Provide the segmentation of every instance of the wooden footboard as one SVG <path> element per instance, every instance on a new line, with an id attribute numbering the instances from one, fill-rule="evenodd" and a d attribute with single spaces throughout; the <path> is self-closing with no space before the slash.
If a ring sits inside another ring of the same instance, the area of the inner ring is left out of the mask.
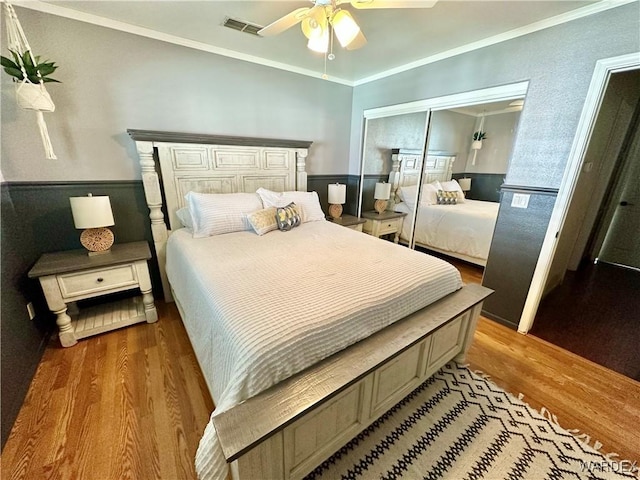
<path id="1" fill-rule="evenodd" d="M 301 478 L 394 405 L 450 360 L 462 362 L 471 343 L 483 301 L 492 291 L 479 285 L 469 285 L 337 354 L 229 410 L 213 418 L 223 451 L 235 478 L 259 478 L 292 479 Z"/>

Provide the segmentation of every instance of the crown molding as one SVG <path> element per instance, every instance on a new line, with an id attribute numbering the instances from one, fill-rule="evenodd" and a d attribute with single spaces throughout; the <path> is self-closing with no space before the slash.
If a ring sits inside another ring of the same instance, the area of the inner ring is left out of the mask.
<path id="1" fill-rule="evenodd" d="M 521 27 L 475 42 L 452 49 L 397 67 L 355 81 L 353 85 L 358 86 L 378 80 L 400 73 L 449 58 L 503 42 L 548 28 L 572 21 L 631 3 L 636 3 L 640 0 L 603 0 L 599 2 Z"/>
<path id="2" fill-rule="evenodd" d="M 165 42 L 189 48 L 249 62 L 311 77 L 321 79 L 322 73 L 267 59 L 219 47 L 173 35 L 164 33 L 151 29 L 134 25 L 128 23 L 78 11 L 73 9 L 43 2 L 38 0 L 15 0 L 12 5 L 87 23 Z M 354 82 L 337 77 L 330 76 L 325 80 L 352 87 Z"/>
<path id="3" fill-rule="evenodd" d="M 13 5 L 116 30 L 177 45 L 240 60 L 320 79 L 323 73 L 288 64 L 246 54 L 173 35 L 115 20 L 36 0 L 14 0 Z M 631 3 L 636 3 L 640 0 L 602 0 L 596 3 L 497 35 L 434 55 L 354 81 L 330 76 L 325 80 L 331 82 L 353 87 L 368 83 L 416 68 L 532 33 Z"/>

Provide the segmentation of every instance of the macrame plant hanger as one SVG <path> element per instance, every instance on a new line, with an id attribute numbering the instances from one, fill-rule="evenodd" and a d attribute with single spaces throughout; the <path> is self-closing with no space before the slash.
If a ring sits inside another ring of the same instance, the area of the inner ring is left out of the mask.
<path id="1" fill-rule="evenodd" d="M 37 72 L 39 83 L 35 84 L 29 81 L 27 72 L 22 64 L 20 65 L 22 71 L 23 79 L 20 83 L 16 85 L 16 96 L 18 105 L 24 109 L 36 111 L 37 121 L 47 160 L 48 159 L 57 159 L 52 147 L 44 117 L 43 112 L 54 112 L 55 106 L 51 98 L 44 85 L 44 81 L 39 70 Z M 25 52 L 29 52 L 32 60 L 36 58 L 29 44 L 13 7 L 11 4 L 4 2 L 6 13 L 6 22 L 8 41 L 8 49 L 23 57 Z"/>
<path id="2" fill-rule="evenodd" d="M 483 112 L 478 129 L 479 132 L 483 132 L 485 117 L 485 113 Z M 472 165 L 476 166 L 476 160 L 477 150 L 475 147 L 473 150 L 473 154 Z"/>

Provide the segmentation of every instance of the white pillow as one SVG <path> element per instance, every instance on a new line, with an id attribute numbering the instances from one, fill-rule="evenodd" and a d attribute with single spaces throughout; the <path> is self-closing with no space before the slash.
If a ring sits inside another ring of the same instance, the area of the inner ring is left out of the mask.
<path id="1" fill-rule="evenodd" d="M 413 209 L 416 203 L 417 189 L 417 185 L 409 185 L 407 186 L 401 186 L 398 190 L 398 195 L 402 202 L 406 203 L 409 208 Z"/>
<path id="2" fill-rule="evenodd" d="M 182 207 L 175 212 L 177 216 L 184 228 L 193 229 L 193 223 L 192 219 L 191 214 L 188 207 Z"/>
<path id="3" fill-rule="evenodd" d="M 248 214 L 262 208 L 262 203 L 259 196 L 253 193 L 206 194 L 202 193 L 190 192 L 185 195 L 193 223 L 193 237 L 199 238 L 233 232 L 247 230 L 252 228 L 247 218 Z"/>
<path id="4" fill-rule="evenodd" d="M 457 181 L 454 179 L 446 182 L 441 182 L 442 190 L 447 191 L 453 191 L 458 192 L 457 203 L 464 203 L 465 200 L 464 193 Z"/>
<path id="5" fill-rule="evenodd" d="M 320 205 L 318 195 L 316 191 L 310 192 L 295 191 L 277 192 L 271 191 L 263 188 L 259 188 L 256 193 L 259 195 L 265 208 L 270 207 L 274 207 L 278 208 L 285 207 L 292 202 L 296 204 L 297 208 L 300 210 L 302 222 L 325 221 L 325 215 Z"/>
<path id="6" fill-rule="evenodd" d="M 400 198 L 409 208 L 414 209 L 417 202 L 417 184 L 412 185 L 403 186 L 397 191 Z M 436 192 L 442 188 L 440 184 L 437 180 L 428 184 L 424 184 L 421 203 L 429 205 L 437 203 Z"/>
<path id="7" fill-rule="evenodd" d="M 437 193 L 440 189 L 432 183 L 430 184 L 424 184 L 422 191 L 420 205 L 432 205 L 437 204 Z"/>

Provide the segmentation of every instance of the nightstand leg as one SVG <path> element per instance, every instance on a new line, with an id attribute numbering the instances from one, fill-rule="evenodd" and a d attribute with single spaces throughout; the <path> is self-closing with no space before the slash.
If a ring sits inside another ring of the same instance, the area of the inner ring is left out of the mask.
<path id="1" fill-rule="evenodd" d="M 394 236 L 394 243 L 398 244 L 399 242 L 400 235 L 400 231 L 397 231 Z"/>
<path id="2" fill-rule="evenodd" d="M 53 312 L 57 315 L 56 322 L 59 329 L 59 337 L 62 347 L 70 347 L 76 344 L 77 342 L 71 322 L 71 317 L 67 313 L 67 308 L 65 307 L 64 309 Z"/>
<path id="3" fill-rule="evenodd" d="M 145 312 L 146 319 L 147 323 L 154 323 L 158 320 L 158 316 L 154 301 L 153 294 L 152 296 L 151 290 L 142 292 L 143 296 L 143 301 Z"/>

